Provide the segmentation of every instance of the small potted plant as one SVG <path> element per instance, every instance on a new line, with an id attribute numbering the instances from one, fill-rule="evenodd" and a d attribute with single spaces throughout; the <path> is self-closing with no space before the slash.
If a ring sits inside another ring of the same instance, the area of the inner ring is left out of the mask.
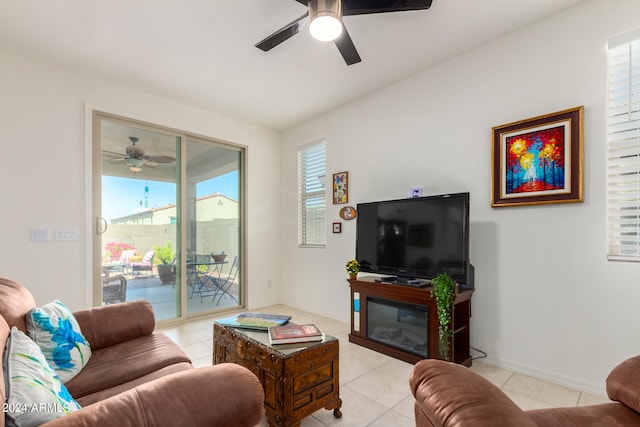
<path id="1" fill-rule="evenodd" d="M 360 264 L 357 260 L 353 259 L 346 263 L 346 271 L 348 272 L 350 280 L 351 279 L 355 279 L 357 276 L 357 274 L 360 270 Z"/>
<path id="2" fill-rule="evenodd" d="M 439 356 L 445 360 L 449 361 L 450 345 L 450 340 L 452 336 L 452 318 L 455 295 L 455 283 L 451 277 L 446 273 L 442 273 L 432 280 L 432 286 L 431 295 L 436 301 L 438 319 L 439 347 Z"/>
<path id="3" fill-rule="evenodd" d="M 174 263 L 176 254 L 172 250 L 170 241 L 168 241 L 165 246 L 161 247 L 154 244 L 154 251 L 155 251 L 153 261 L 157 268 L 158 274 L 162 283 L 165 284 L 170 284 L 175 283 L 175 276 L 176 276 Z"/>

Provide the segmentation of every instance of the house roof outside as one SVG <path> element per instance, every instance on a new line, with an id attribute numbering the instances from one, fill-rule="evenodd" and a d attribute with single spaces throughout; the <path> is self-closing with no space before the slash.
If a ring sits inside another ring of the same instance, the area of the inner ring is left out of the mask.
<path id="1" fill-rule="evenodd" d="M 205 196 L 196 199 L 196 218 L 200 221 L 206 221 L 218 219 L 235 219 L 239 217 L 238 202 L 220 193 L 216 193 Z M 175 224 L 177 216 L 176 203 L 155 208 L 151 208 L 139 211 L 129 215 L 111 219 L 111 224 Z"/>

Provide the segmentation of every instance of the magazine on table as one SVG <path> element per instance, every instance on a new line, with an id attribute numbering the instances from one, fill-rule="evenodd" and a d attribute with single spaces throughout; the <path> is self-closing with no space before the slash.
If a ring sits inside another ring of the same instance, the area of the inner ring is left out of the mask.
<path id="1" fill-rule="evenodd" d="M 294 324 L 286 324 L 288 325 L 269 327 L 269 339 L 271 344 L 281 344 L 298 343 L 320 341 L 324 338 L 324 334 L 320 331 L 316 325 L 312 324 L 304 324 L 300 325 Z"/>
<path id="2" fill-rule="evenodd" d="M 271 327 L 283 325 L 289 322 L 291 315 L 281 315 L 252 312 L 244 312 L 233 316 L 216 320 L 216 322 L 224 326 L 267 331 Z"/>

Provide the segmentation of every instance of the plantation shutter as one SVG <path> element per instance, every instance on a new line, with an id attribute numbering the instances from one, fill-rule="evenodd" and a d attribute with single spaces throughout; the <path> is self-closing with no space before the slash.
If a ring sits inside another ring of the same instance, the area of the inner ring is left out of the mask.
<path id="1" fill-rule="evenodd" d="M 298 242 L 300 246 L 309 247 L 324 247 L 326 243 L 326 192 L 325 188 L 326 164 L 326 148 L 324 139 L 301 147 L 298 151 L 298 191 L 299 195 L 298 218 Z"/>
<path id="2" fill-rule="evenodd" d="M 608 195 L 608 260 L 640 261 L 640 29 L 609 40 L 608 85 L 608 177 L 607 183 Z"/>

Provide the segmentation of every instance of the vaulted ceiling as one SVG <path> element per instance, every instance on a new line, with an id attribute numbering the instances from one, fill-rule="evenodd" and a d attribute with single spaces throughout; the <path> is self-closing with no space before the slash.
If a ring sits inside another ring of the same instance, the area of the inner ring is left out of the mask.
<path id="1" fill-rule="evenodd" d="M 114 0 L 104 1 L 52 0 L 46 1 L 0 0 L 0 48 L 47 61 L 79 72 L 139 89 L 274 129 L 286 129 L 476 47 L 559 12 L 584 0 L 434 0 L 430 10 L 353 16 L 344 17 L 344 22 L 363 62 L 347 66 L 333 43 L 315 41 L 305 30 L 268 52 L 257 49 L 254 44 L 306 12 L 306 7 L 295 0 Z"/>

